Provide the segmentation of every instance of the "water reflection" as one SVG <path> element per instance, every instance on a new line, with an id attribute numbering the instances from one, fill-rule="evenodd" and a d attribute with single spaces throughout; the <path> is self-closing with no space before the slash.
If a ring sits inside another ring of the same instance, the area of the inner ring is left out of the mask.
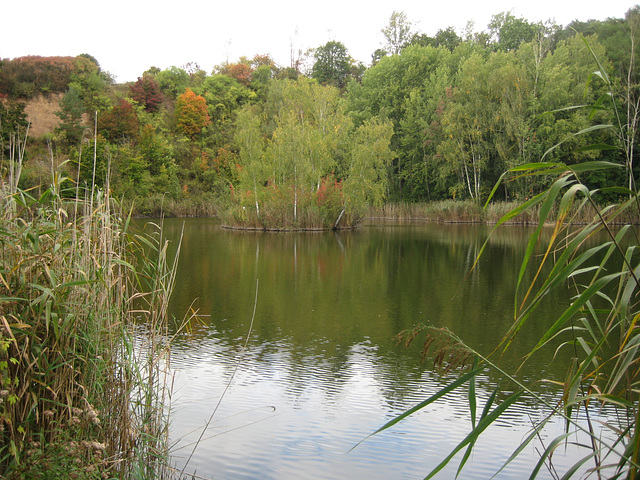
<path id="1" fill-rule="evenodd" d="M 483 226 L 401 225 L 372 225 L 353 232 L 275 234 L 221 230 L 213 219 L 165 220 L 166 237 L 176 239 L 185 224 L 180 270 L 170 311 L 180 319 L 193 303 L 202 318 L 191 322 L 189 331 L 177 335 L 171 360 L 176 373 L 172 436 L 176 464 L 181 467 L 224 392 L 224 397 L 186 470 L 208 478 L 412 478 L 422 478 L 470 431 L 470 421 L 465 390 L 459 391 L 350 451 L 351 448 L 389 419 L 435 392 L 444 382 L 419 361 L 420 343 L 405 349 L 392 340 L 397 333 L 421 323 L 448 327 L 481 352 L 488 353 L 512 321 L 514 288 L 529 231 L 515 226 L 501 231 L 491 241 L 476 270 L 468 274 L 488 232 Z M 504 422 L 496 425 L 478 445 L 464 478 L 485 478 L 502 464 L 542 414 L 532 399 L 525 399 Z M 519 344 L 499 360 L 506 369 L 514 368 L 553 318 L 554 309 L 568 300 L 562 295 L 552 298 L 531 327 L 520 332 Z M 524 366 L 519 380 L 525 382 L 542 377 L 563 378 L 562 358 Z M 488 371 L 478 384 L 480 406 L 493 389 L 496 380 Z M 514 463 L 497 478 L 521 478 L 523 464 Z M 523 461 L 533 465 L 538 459 L 533 447 Z M 253 327 L 249 333 L 257 282 L 258 294 Z M 561 434 L 563 425 L 551 425 L 547 435 Z M 453 478 L 456 462 L 438 478 Z M 549 386 L 535 386 L 544 395 L 556 395 Z M 248 348 L 242 348 L 248 335 Z"/>

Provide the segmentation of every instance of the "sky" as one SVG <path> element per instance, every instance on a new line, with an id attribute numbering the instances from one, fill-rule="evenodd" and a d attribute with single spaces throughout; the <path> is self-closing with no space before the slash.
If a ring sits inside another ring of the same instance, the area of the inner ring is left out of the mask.
<path id="1" fill-rule="evenodd" d="M 575 20 L 623 18 L 626 11 L 635 5 L 634 1 L 614 0 L 526 0 L 467 0 L 449 1 L 405 0 L 383 1 L 323 0 L 315 2 L 303 2 L 299 0 L 206 0 L 172 1 L 112 0 L 108 1 L 64 0 L 32 0 L 28 2 L 6 1 L 1 10 L 2 24 L 0 31 L 0 58 L 12 58 L 29 55 L 54 56 L 75 56 L 86 52 L 96 58 L 103 69 L 112 74 L 118 83 L 134 81 L 152 66 L 164 69 L 173 66 L 182 67 L 193 61 L 209 74 L 217 64 L 238 61 L 241 56 L 252 57 L 257 54 L 268 54 L 281 66 L 291 65 L 292 53 L 318 47 L 331 40 L 342 42 L 355 60 L 370 65 L 372 53 L 385 42 L 380 30 L 386 26 L 393 11 L 405 12 L 415 32 L 431 35 L 451 25 L 460 35 L 469 21 L 475 23 L 474 31 L 485 30 L 493 14 L 508 12 L 532 22 L 552 20 L 563 26 Z"/>

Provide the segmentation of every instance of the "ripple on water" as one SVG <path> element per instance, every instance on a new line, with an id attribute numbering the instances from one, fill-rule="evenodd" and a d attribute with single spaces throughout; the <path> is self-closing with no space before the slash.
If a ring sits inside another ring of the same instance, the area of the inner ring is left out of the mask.
<path id="1" fill-rule="evenodd" d="M 443 459 L 472 429 L 466 387 L 462 387 L 378 435 L 366 437 L 395 416 L 432 395 L 446 383 L 427 371 L 413 372 L 411 380 L 399 382 L 392 369 L 382 365 L 374 346 L 366 342 L 349 347 L 339 362 L 321 353 L 323 345 L 321 339 L 307 351 L 296 348 L 286 339 L 251 347 L 243 355 L 227 343 L 213 338 L 172 353 L 172 363 L 176 372 L 172 437 L 177 466 L 183 465 L 212 413 L 216 410 L 186 470 L 208 478 L 227 479 L 257 478 L 280 479 L 300 478 L 302 471 L 309 479 L 360 478 L 378 479 L 423 477 Z M 465 470 L 465 478 L 484 479 L 496 472 L 530 431 L 532 421 L 540 421 L 541 415 L 533 405 L 523 402 L 515 405 L 480 438 Z M 498 479 L 517 479 L 536 462 L 538 453 L 532 444 L 525 454 L 498 475 Z M 489 378 L 479 377 L 477 381 L 478 417 L 492 389 Z M 455 460 L 435 478 L 453 478 L 459 460 Z M 561 434 L 563 425 L 550 425 L 546 438 Z M 559 456 L 557 462 L 570 463 Z"/>

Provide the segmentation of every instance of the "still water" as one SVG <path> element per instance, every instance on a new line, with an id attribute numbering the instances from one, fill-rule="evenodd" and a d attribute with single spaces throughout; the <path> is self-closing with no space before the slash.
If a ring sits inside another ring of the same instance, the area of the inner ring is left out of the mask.
<path id="1" fill-rule="evenodd" d="M 184 227 L 178 277 L 170 311 L 178 323 L 192 311 L 199 315 L 175 336 L 170 363 L 175 374 L 171 434 L 174 466 L 202 478 L 229 479 L 360 479 L 423 479 L 471 430 L 466 385 L 380 434 L 366 437 L 398 414 L 425 399 L 456 377 L 435 374 L 429 361 L 420 361 L 421 336 L 408 349 L 393 339 L 400 332 L 420 324 L 447 327 L 484 355 L 490 353 L 512 321 L 516 280 L 529 231 L 519 227 L 507 227 L 495 234 L 475 270 L 468 273 L 488 233 L 487 227 L 470 225 L 396 224 L 369 224 L 350 232 L 296 233 L 239 232 L 221 229 L 215 219 L 165 219 L 164 233 L 175 245 Z M 460 478 L 490 479 L 548 410 L 526 396 L 481 437 Z M 566 361 L 562 351 L 552 362 L 553 350 L 548 350 L 518 371 L 518 378 L 552 403 L 561 395 L 550 383 L 538 383 L 538 379 L 562 380 Z M 512 372 L 567 298 L 565 293 L 550 299 L 545 311 L 541 310 L 533 326 L 521 332 L 514 347 L 496 360 L 502 368 Z M 545 446 L 537 441 L 495 478 L 520 479 L 533 468 Z M 479 413 L 500 377 L 488 370 L 476 384 Z M 576 456 L 562 447 L 553 459 L 560 472 Z M 552 423 L 540 440 L 547 442 L 564 432 L 562 423 Z M 455 459 L 436 478 L 454 478 L 459 459 Z M 552 478 L 545 470 L 539 478 Z"/>

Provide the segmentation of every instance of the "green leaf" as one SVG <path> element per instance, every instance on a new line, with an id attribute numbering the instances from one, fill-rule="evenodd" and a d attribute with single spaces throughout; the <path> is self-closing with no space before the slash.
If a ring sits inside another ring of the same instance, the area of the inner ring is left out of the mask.
<path id="1" fill-rule="evenodd" d="M 545 333 L 534 348 L 529 355 L 533 353 L 543 346 L 549 339 L 553 337 L 568 320 L 595 294 L 610 282 L 620 277 L 622 272 L 609 275 L 598 279 L 581 294 L 576 299 L 562 314 L 551 327 Z"/>

